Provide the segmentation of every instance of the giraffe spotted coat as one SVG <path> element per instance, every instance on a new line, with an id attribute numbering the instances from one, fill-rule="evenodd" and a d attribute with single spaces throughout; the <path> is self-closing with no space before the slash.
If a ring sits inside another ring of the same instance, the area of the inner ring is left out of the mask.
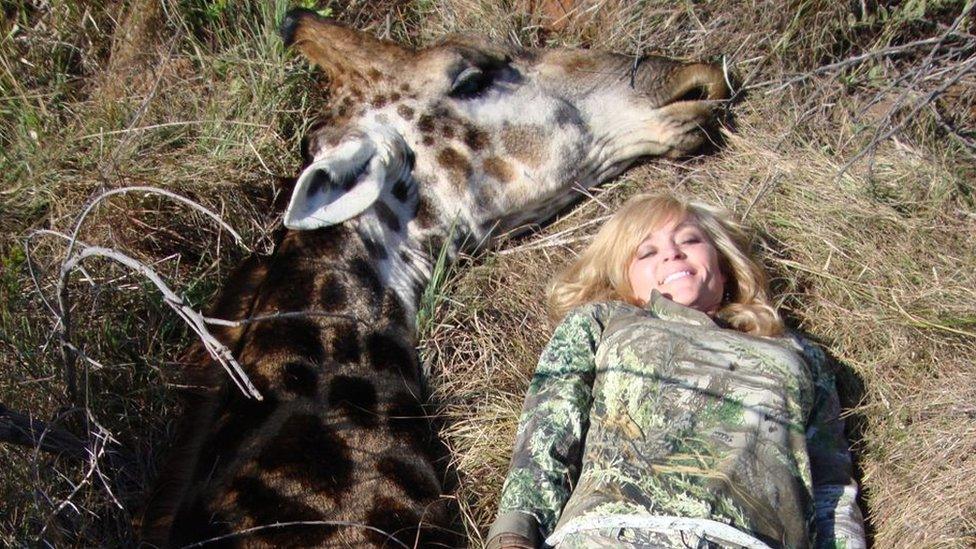
<path id="1" fill-rule="evenodd" d="M 526 398 L 510 470 L 503 489 L 498 518 L 489 537 L 507 532 L 538 540 L 538 533 L 557 547 L 631 546 L 676 547 L 864 547 L 863 529 L 835 385 L 822 352 L 799 337 L 761 338 L 718 327 L 706 314 L 674 303 L 655 292 L 646 309 L 618 302 L 585 305 L 570 313 L 555 331 L 538 364 Z"/>

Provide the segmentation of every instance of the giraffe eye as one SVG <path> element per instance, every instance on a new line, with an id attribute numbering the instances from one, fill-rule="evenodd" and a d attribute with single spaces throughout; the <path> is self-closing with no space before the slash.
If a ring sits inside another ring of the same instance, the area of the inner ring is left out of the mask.
<path id="1" fill-rule="evenodd" d="M 456 76 L 449 91 L 449 95 L 454 98 L 463 99 L 474 96 L 485 90 L 491 83 L 491 77 L 480 69 L 476 67 L 467 67 Z"/>

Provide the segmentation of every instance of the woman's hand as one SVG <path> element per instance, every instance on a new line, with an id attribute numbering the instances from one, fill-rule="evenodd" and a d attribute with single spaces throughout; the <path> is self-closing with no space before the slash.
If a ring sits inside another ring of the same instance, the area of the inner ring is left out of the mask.
<path id="1" fill-rule="evenodd" d="M 488 541 L 485 549 L 537 549 L 530 540 L 522 535 L 510 533 L 500 533 Z"/>

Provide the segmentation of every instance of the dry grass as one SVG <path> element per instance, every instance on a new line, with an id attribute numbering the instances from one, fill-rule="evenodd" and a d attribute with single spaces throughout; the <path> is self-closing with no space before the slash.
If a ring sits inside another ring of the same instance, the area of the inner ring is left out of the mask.
<path id="1" fill-rule="evenodd" d="M 973 197 L 974 149 L 964 143 L 976 130 L 975 75 L 969 70 L 952 91 L 907 119 L 907 114 L 976 55 L 971 35 L 951 58 L 927 45 L 812 75 L 783 90 L 779 85 L 796 75 L 861 54 L 942 35 L 964 8 L 960 3 L 925 3 L 873 9 L 869 14 L 850 13 L 848 4 L 818 2 L 723 4 L 621 3 L 591 2 L 601 8 L 569 22 L 559 33 L 543 35 L 521 16 L 477 2 L 458 1 L 441 4 L 435 12 L 446 29 L 488 27 L 499 36 L 516 36 L 520 41 L 579 44 L 630 52 L 645 51 L 706 58 L 724 54 L 747 90 L 734 108 L 735 126 L 719 154 L 678 164 L 653 164 L 631 171 L 613 187 L 557 223 L 542 234 L 484 258 L 454 277 L 423 348 L 438 375 L 435 386 L 450 421 L 444 431 L 464 480 L 460 492 L 473 540 L 491 522 L 506 469 L 523 393 L 550 326 L 541 302 L 548 277 L 584 246 L 598 225 L 586 223 L 607 215 L 626 195 L 664 187 L 719 203 L 740 214 L 764 236 L 763 256 L 791 323 L 816 337 L 837 358 L 870 522 L 878 547 L 960 547 L 976 545 L 975 461 L 976 323 L 976 210 Z M 952 119 L 958 135 L 948 134 L 933 109 Z M 874 140 L 898 124 L 904 126 L 892 139 Z M 973 28 L 969 18 L 959 28 Z"/>
<path id="2" fill-rule="evenodd" d="M 976 56 L 973 18 L 958 21 L 955 35 L 945 33 L 965 8 L 960 1 L 916 0 L 897 3 L 757 0 L 745 3 L 588 0 L 554 32 L 522 2 L 394 0 L 379 3 L 317 4 L 346 21 L 410 43 L 426 43 L 450 33 L 476 32 L 529 46 L 568 45 L 726 60 L 739 79 L 734 124 L 718 154 L 677 163 L 657 162 L 637 168 L 537 236 L 505 243 L 501 251 L 459 263 L 448 278 L 424 335 L 422 353 L 434 373 L 431 384 L 446 420 L 443 434 L 453 450 L 471 542 L 476 547 L 492 517 L 507 463 L 523 392 L 550 327 L 541 300 L 547 278 L 587 242 L 603 216 L 635 191 L 665 187 L 723 204 L 741 215 L 764 236 L 763 256 L 792 323 L 821 340 L 838 361 L 871 525 L 878 547 L 959 547 L 976 545 L 976 462 L 976 272 L 976 72 L 965 68 Z M 31 281 L 21 244 L 31 228 L 67 229 L 86 199 L 98 190 L 130 184 L 153 184 L 190 195 L 223 215 L 253 248 L 266 251 L 280 175 L 293 174 L 298 162 L 297 140 L 320 99 L 317 80 L 281 51 L 273 26 L 288 2 L 165 2 L 162 40 L 148 49 L 150 70 L 129 81 L 108 75 L 113 28 L 129 2 L 103 0 L 79 6 L 69 2 L 5 2 L 0 26 L 0 365 L 0 402 L 78 430 L 78 412 L 67 408 L 51 318 Z M 98 421 L 139 458 L 139 469 L 122 505 L 133 509 L 150 474 L 173 413 L 167 374 L 187 339 L 184 329 L 144 282 L 108 264 L 93 263 L 73 279 L 77 339 L 101 366 L 89 365 L 89 405 Z M 0 544 L 117 545 L 128 539 L 127 517 L 96 478 L 84 482 L 84 468 L 4 445 L 0 475 Z M 150 264 L 198 303 L 206 301 L 225 272 L 245 254 L 205 218 L 156 198 L 125 197 L 101 207 L 81 235 L 88 242 L 114 246 Z M 54 238 L 33 240 L 42 291 L 51 297 L 51 273 L 65 248 Z M 829 69 L 845 59 L 945 35 L 937 50 L 933 41 Z M 59 513 L 52 512 L 77 486 L 81 488 Z"/>

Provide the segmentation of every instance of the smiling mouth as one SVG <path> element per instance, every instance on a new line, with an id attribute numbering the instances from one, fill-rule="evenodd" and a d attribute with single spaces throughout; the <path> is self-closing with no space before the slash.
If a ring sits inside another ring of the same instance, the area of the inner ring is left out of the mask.
<path id="1" fill-rule="evenodd" d="M 670 274 L 659 284 L 663 285 L 667 284 L 684 277 L 689 276 L 693 274 L 690 270 L 683 270 Z"/>

